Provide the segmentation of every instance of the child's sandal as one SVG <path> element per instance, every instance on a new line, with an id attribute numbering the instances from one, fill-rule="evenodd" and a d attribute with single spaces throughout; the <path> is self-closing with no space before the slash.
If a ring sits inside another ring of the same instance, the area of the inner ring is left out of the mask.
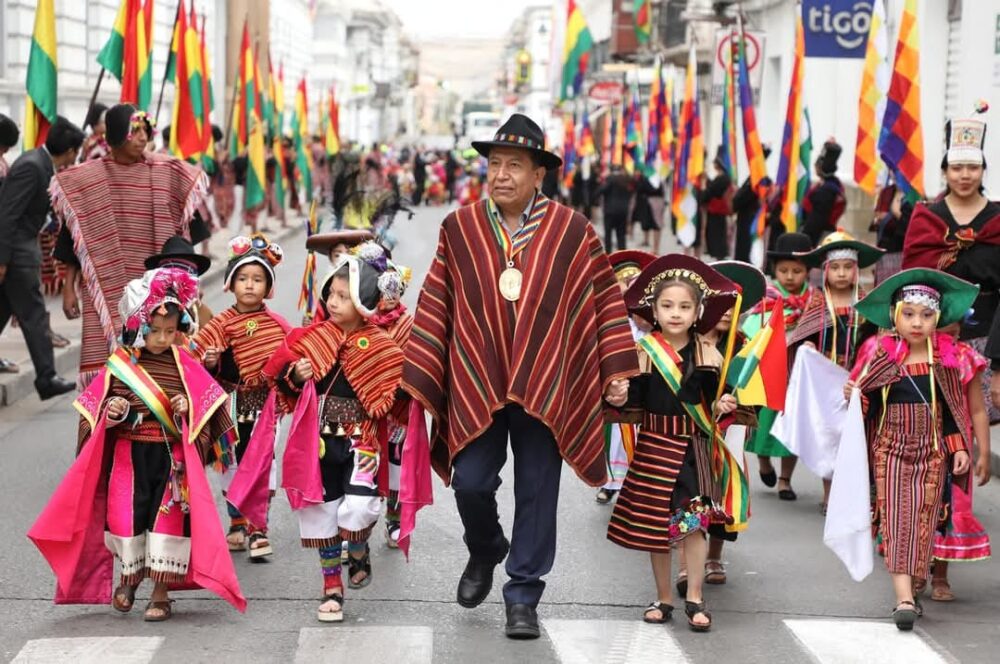
<path id="1" fill-rule="evenodd" d="M 916 603 L 912 601 L 902 601 L 897 605 L 892 614 L 893 620 L 898 630 L 903 631 L 911 631 L 918 616 L 917 607 Z"/>
<path id="2" fill-rule="evenodd" d="M 321 600 L 321 604 L 317 612 L 317 617 L 320 622 L 343 622 L 343 611 L 344 599 L 342 593 L 334 592 L 329 594 L 324 595 Z M 327 605 L 330 601 L 338 603 L 336 610 L 324 610 L 323 607 Z"/>
<path id="3" fill-rule="evenodd" d="M 360 558 L 349 556 L 348 563 L 349 575 L 348 586 L 352 589 L 360 589 L 366 587 L 371 583 L 372 571 L 370 556 L 370 549 L 366 543 L 364 555 Z M 363 572 L 365 574 L 364 578 L 359 582 L 355 582 L 354 579 L 358 574 Z"/>
<path id="4" fill-rule="evenodd" d="M 246 528 L 241 525 L 235 525 L 230 527 L 226 538 L 229 551 L 232 552 L 245 551 L 247 543 Z"/>
<path id="5" fill-rule="evenodd" d="M 945 579 L 934 579 L 931 581 L 932 591 L 930 597 L 932 601 L 945 602 L 950 602 L 955 600 L 955 596 L 950 587 L 949 582 Z"/>
<path id="6" fill-rule="evenodd" d="M 173 600 L 168 599 L 164 600 L 150 600 L 146 606 L 143 618 L 145 622 L 163 622 L 169 620 L 172 616 L 172 604 Z"/>
<path id="7" fill-rule="evenodd" d="M 704 601 L 698 602 L 685 601 L 685 613 L 688 619 L 688 624 L 690 629 L 695 632 L 709 632 L 712 626 L 712 614 L 706 609 L 706 605 Z M 703 615 L 708 619 L 708 622 L 703 624 L 694 622 L 694 617 L 700 614 Z"/>
<path id="8" fill-rule="evenodd" d="M 258 531 L 249 535 L 248 544 L 249 560 L 256 562 L 264 562 L 265 557 L 273 554 L 273 550 L 265 533 Z"/>
<path id="9" fill-rule="evenodd" d="M 124 613 L 130 612 L 134 605 L 135 597 L 137 586 L 122 583 L 114 590 L 112 605 L 115 610 Z"/>
<path id="10" fill-rule="evenodd" d="M 673 605 L 654 600 L 645 610 L 643 614 L 643 621 L 652 624 L 663 624 L 669 622 L 672 618 L 672 613 L 674 609 Z M 661 614 L 658 618 L 651 617 L 650 613 L 657 611 Z"/>
<path id="11" fill-rule="evenodd" d="M 705 573 L 704 580 L 706 584 L 717 585 L 724 585 L 727 581 L 727 577 L 725 567 L 720 560 L 708 559 L 705 564 Z"/>

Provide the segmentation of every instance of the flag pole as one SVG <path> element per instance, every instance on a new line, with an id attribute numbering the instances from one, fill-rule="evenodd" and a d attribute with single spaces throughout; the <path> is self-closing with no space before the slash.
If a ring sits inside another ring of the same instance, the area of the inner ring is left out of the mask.
<path id="1" fill-rule="evenodd" d="M 89 102 L 82 128 L 86 131 L 91 112 L 96 102 L 106 69 L 102 66 L 94 89 Z"/>
<path id="2" fill-rule="evenodd" d="M 183 2 L 178 2 L 177 11 L 175 15 L 175 21 L 172 28 L 170 44 L 168 46 L 168 55 L 161 84 L 156 111 L 155 120 L 158 121 L 164 94 L 167 77 L 173 55 L 171 49 L 173 45 L 173 39 L 177 29 L 177 25 L 179 21 L 181 11 L 183 11 Z M 179 49 L 183 44 L 178 44 Z M 185 36 L 181 36 L 182 41 Z"/>

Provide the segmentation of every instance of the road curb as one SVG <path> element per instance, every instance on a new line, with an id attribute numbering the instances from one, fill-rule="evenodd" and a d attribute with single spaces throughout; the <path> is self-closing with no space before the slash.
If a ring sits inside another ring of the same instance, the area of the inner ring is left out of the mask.
<path id="1" fill-rule="evenodd" d="M 36 374 L 33 366 L 29 363 L 20 373 L 5 375 L 0 382 L 0 408 L 12 405 L 25 398 L 36 395 L 34 384 Z M 54 357 L 57 373 L 64 376 L 75 374 L 79 366 L 80 350 L 80 340 L 74 340 L 69 346 L 62 348 L 55 348 Z M 226 263 L 218 259 L 209 270 L 199 280 L 204 291 L 223 282 Z M 304 231 L 304 226 L 294 225 L 269 234 L 270 239 L 280 244 L 286 240 Z"/>

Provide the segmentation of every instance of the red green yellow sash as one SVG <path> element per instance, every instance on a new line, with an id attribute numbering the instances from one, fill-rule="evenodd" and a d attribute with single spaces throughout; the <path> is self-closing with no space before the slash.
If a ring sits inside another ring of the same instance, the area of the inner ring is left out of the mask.
<path id="1" fill-rule="evenodd" d="M 734 519 L 733 524 L 725 526 L 727 530 L 736 532 L 746 528 L 750 516 L 749 501 L 749 487 L 739 462 L 728 449 L 705 402 L 694 404 L 681 401 L 682 406 L 695 423 L 709 438 L 713 476 L 722 488 L 722 507 Z M 650 333 L 639 340 L 638 345 L 647 353 L 655 367 L 675 395 L 679 392 L 683 375 L 679 367 L 681 359 L 665 339 L 659 333 Z"/>
<path id="2" fill-rule="evenodd" d="M 170 403 L 170 399 L 162 389 L 141 365 L 132 363 L 129 352 L 123 348 L 119 348 L 107 359 L 107 366 L 113 375 L 124 383 L 148 408 L 168 433 L 180 439 L 181 434 L 173 418 L 173 411 Z"/>

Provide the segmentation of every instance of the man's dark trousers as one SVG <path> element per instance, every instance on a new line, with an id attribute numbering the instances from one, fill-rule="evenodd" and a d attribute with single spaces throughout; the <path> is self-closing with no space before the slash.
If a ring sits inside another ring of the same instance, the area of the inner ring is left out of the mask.
<path id="1" fill-rule="evenodd" d="M 36 372 L 35 387 L 48 385 L 56 375 L 52 343 L 49 334 L 49 324 L 45 301 L 42 295 L 40 276 L 40 268 L 39 264 L 19 263 L 15 254 L 15 259 L 8 266 L 6 276 L 0 287 L 0 332 L 3 331 L 12 315 L 17 317 Z"/>
<path id="2" fill-rule="evenodd" d="M 553 435 L 546 425 L 525 413 L 522 407 L 510 404 L 495 414 L 492 425 L 478 438 L 471 443 L 454 458 L 452 483 L 458 508 L 465 530 L 465 539 L 471 556 L 486 559 L 496 559 L 503 551 L 504 537 L 498 514 L 496 492 L 501 483 L 499 474 L 507 459 L 508 433 L 514 458 L 514 482 L 515 508 L 510 550 L 506 562 L 506 570 L 510 580 L 503 586 L 506 605 L 521 604 L 537 607 L 545 586 L 541 578 L 551 570 L 555 558 L 557 510 L 562 459 Z"/>

